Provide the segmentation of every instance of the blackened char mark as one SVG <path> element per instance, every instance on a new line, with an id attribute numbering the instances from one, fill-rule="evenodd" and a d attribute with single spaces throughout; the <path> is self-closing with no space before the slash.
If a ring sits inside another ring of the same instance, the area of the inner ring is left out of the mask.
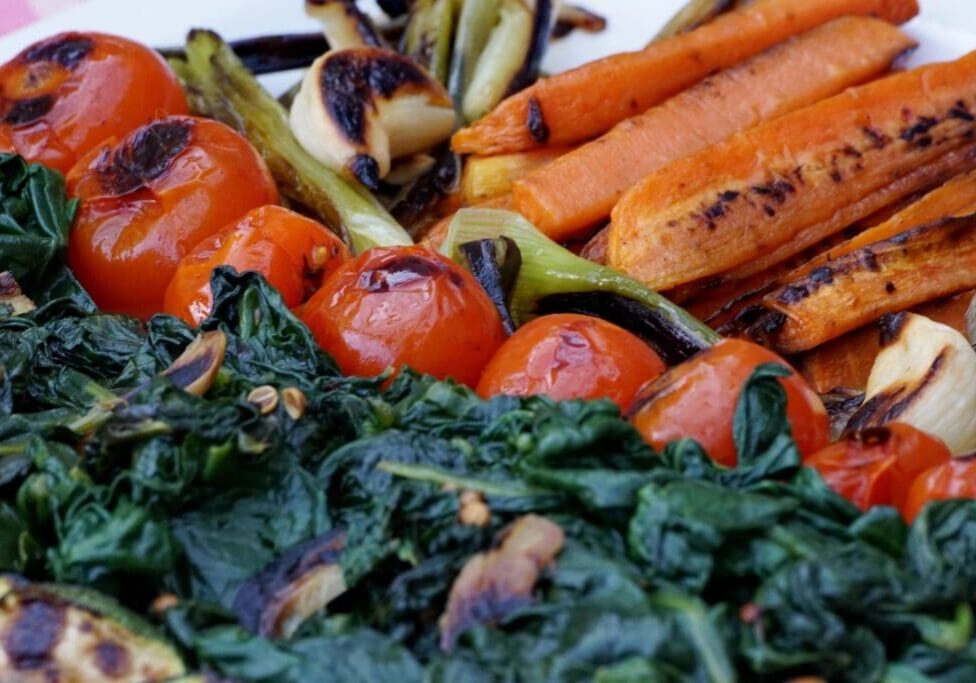
<path id="1" fill-rule="evenodd" d="M 540 144 L 546 143 L 550 136 L 550 130 L 546 122 L 539 102 L 537 98 L 531 97 L 528 103 L 528 110 L 527 127 L 531 137 L 536 142 Z"/>
<path id="2" fill-rule="evenodd" d="M 784 179 L 778 179 L 766 185 L 756 185 L 751 188 L 752 192 L 764 198 L 770 198 L 778 204 L 784 204 L 789 194 L 794 194 L 796 190 L 794 185 L 790 182 Z"/>
<path id="3" fill-rule="evenodd" d="M 96 171 L 105 190 L 117 196 L 131 192 L 144 186 L 147 182 L 164 174 L 178 155 L 184 151 L 191 139 L 192 120 L 183 118 L 161 120 L 144 126 L 131 135 L 115 150 L 104 153 L 97 162 Z"/>
<path id="4" fill-rule="evenodd" d="M 928 144 L 931 144 L 931 137 L 926 135 L 930 130 L 938 124 L 938 119 L 931 117 L 922 116 L 918 118 L 915 124 L 902 130 L 899 137 L 906 142 L 915 142 L 922 145 L 922 141 L 928 138 Z"/>
<path id="5" fill-rule="evenodd" d="M 907 314 L 903 312 L 902 313 L 883 315 L 878 321 L 878 325 L 880 329 L 880 345 L 884 347 L 888 346 L 897 340 L 907 318 Z"/>
<path id="6" fill-rule="evenodd" d="M 446 275 L 456 287 L 464 287 L 465 283 L 460 276 L 452 271 L 445 265 L 435 260 L 413 255 L 406 255 L 395 258 L 379 268 L 363 272 L 359 279 L 359 286 L 369 292 L 374 293 L 382 293 L 420 280 L 437 278 Z"/>
<path id="7" fill-rule="evenodd" d="M 862 128 L 862 131 L 870 143 L 874 148 L 879 150 L 883 149 L 891 142 L 891 138 L 878 129 L 867 126 Z"/>
<path id="8" fill-rule="evenodd" d="M 26 49 L 21 55 L 22 62 L 33 63 L 43 61 L 53 61 L 67 69 L 73 69 L 91 53 L 94 48 L 94 41 L 89 37 L 79 33 L 65 33 L 37 43 Z"/>
<path id="9" fill-rule="evenodd" d="M 3 117 L 3 122 L 14 126 L 30 124 L 40 119 L 50 111 L 54 103 L 54 98 L 50 95 L 44 95 L 36 97 L 14 101 Z"/>
<path id="10" fill-rule="evenodd" d="M 847 432 L 861 431 L 867 427 L 886 424 L 896 420 L 911 404 L 914 399 L 932 382 L 937 378 L 946 361 L 948 351 L 943 351 L 934 361 L 920 382 L 909 392 L 905 386 L 894 387 L 890 392 L 882 392 L 874 396 L 866 402 L 862 406 L 851 418 L 847 426 Z"/>
<path id="11" fill-rule="evenodd" d="M 9 628 L 4 638 L 3 645 L 7 656 L 15 669 L 19 671 L 41 669 L 49 660 L 60 639 L 65 626 L 65 610 L 62 606 L 51 604 L 42 600 L 31 600 L 25 599 L 16 620 Z"/>
<path id="12" fill-rule="evenodd" d="M 320 76 L 320 91 L 328 113 L 349 141 L 359 144 L 366 144 L 366 121 L 367 109 L 372 107 L 376 96 L 388 98 L 399 88 L 407 84 L 424 85 L 428 79 L 419 66 L 410 59 L 386 50 L 371 49 L 339 52 L 331 56 L 324 62 Z"/>
<path id="13" fill-rule="evenodd" d="M 948 112 L 948 117 L 959 120 L 970 122 L 976 120 L 974 116 L 967 105 L 963 100 L 959 100 Z"/>

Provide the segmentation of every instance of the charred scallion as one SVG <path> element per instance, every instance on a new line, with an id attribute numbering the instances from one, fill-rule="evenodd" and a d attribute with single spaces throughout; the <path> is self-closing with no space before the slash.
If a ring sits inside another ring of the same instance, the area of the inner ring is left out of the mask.
<path id="1" fill-rule="evenodd" d="M 474 121 L 488 112 L 506 96 L 526 86 L 537 77 L 539 65 L 548 42 L 553 16 L 551 0 L 501 0 L 498 4 L 494 25 L 486 39 L 482 33 L 489 25 L 488 9 L 469 12 L 470 27 L 465 33 L 459 27 L 459 38 L 455 53 L 456 72 L 454 75 L 455 97 L 459 99 L 461 112 L 467 121 Z M 477 51 L 478 43 L 483 41 L 483 48 Z M 464 6 L 471 4 L 473 0 L 468 0 Z"/>
<path id="2" fill-rule="evenodd" d="M 694 29 L 710 21 L 719 15 L 746 3 L 741 0 L 690 0 L 674 15 L 655 37 L 655 41 L 665 39 Z"/>
<path id="3" fill-rule="evenodd" d="M 635 281 L 613 270 L 578 257 L 549 239 L 517 213 L 488 209 L 464 209 L 457 213 L 441 250 L 452 258 L 461 259 L 461 244 L 506 236 L 517 245 L 521 256 L 521 266 L 508 300 L 509 310 L 515 323 L 519 326 L 540 313 L 553 312 L 558 308 L 604 316 L 634 331 L 651 344 L 668 363 L 677 363 L 718 341 L 719 335 L 679 307 Z"/>
<path id="4" fill-rule="evenodd" d="M 410 16 L 403 42 L 403 52 L 414 59 L 423 66 L 443 84 L 447 83 L 456 15 L 456 0 L 417 0 L 410 11 Z"/>
<path id="5" fill-rule="evenodd" d="M 242 132 L 261 153 L 278 182 L 282 193 L 312 210 L 328 224 L 341 229 L 347 242 L 354 251 L 360 252 L 370 247 L 411 244 L 412 239 L 367 190 L 343 178 L 310 156 L 292 134 L 286 112 L 277 101 L 262 88 L 225 42 L 213 32 L 196 30 L 190 33 L 187 44 L 187 68 L 184 73 L 196 113 L 214 117 Z"/>

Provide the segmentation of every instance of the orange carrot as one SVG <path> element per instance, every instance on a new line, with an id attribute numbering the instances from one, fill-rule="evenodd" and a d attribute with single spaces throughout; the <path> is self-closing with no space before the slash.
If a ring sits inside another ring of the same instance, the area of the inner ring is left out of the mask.
<path id="1" fill-rule="evenodd" d="M 652 288 L 663 289 L 711 276 L 751 262 L 775 250 L 780 261 L 899 198 L 895 195 L 876 202 L 866 199 L 913 173 L 971 145 L 976 131 L 976 55 L 975 51 L 956 61 L 930 65 L 887 77 L 769 121 L 650 174 L 623 197 L 613 210 L 608 252 L 610 264 Z M 903 197 L 928 183 L 903 188 Z"/>
<path id="2" fill-rule="evenodd" d="M 767 295 L 763 303 L 773 313 L 755 329 L 783 353 L 794 353 L 809 350 L 859 327 L 885 314 L 901 311 L 924 302 L 976 287 L 976 213 L 964 216 L 947 218 L 907 230 L 889 239 L 873 243 L 844 255 L 813 271 L 806 277 L 792 282 Z"/>
<path id="3" fill-rule="evenodd" d="M 953 177 L 938 188 L 927 194 L 881 223 L 826 251 L 790 274 L 792 278 L 808 273 L 815 268 L 843 255 L 869 244 L 890 238 L 912 227 L 947 217 L 956 217 L 976 212 L 976 170 Z"/>
<path id="4" fill-rule="evenodd" d="M 643 114 L 620 123 L 608 133 L 515 182 L 512 189 L 515 208 L 555 241 L 565 241 L 606 217 L 623 193 L 651 172 L 675 160 L 690 155 L 758 123 L 808 105 L 881 75 L 889 68 L 893 60 L 916 44 L 888 22 L 866 17 L 842 17 L 806 33 L 701 82 Z"/>
<path id="5" fill-rule="evenodd" d="M 879 327 L 875 324 L 870 324 L 824 344 L 800 357 L 796 365 L 801 373 L 818 393 L 825 393 L 837 388 L 845 388 L 864 391 L 871 369 L 881 348 Z M 951 327 L 965 334 L 966 327 L 966 312 L 976 290 L 970 290 L 952 296 L 923 304 L 914 308 L 914 312 Z"/>
<path id="6" fill-rule="evenodd" d="M 693 31 L 651 44 L 643 50 L 610 56 L 543 80 L 505 100 L 490 113 L 471 126 L 457 132 L 452 140 L 453 149 L 461 153 L 494 154 L 526 150 L 547 142 L 565 144 L 580 142 L 605 132 L 619 122 L 667 99 L 713 72 L 732 66 L 778 43 L 843 15 L 873 15 L 894 23 L 903 23 L 918 13 L 917 0 L 760 0 L 753 4 L 723 15 Z"/>
<path id="7" fill-rule="evenodd" d="M 487 200 L 511 192 L 513 184 L 527 175 L 545 167 L 570 152 L 572 147 L 545 147 L 525 152 L 491 156 L 478 156 L 468 157 L 465 161 L 461 184 L 461 191 L 464 203 L 471 204 Z"/>

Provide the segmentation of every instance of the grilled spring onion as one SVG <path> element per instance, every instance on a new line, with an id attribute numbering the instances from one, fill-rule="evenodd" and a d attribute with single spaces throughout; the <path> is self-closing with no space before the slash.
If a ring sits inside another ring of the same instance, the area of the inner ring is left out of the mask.
<path id="1" fill-rule="evenodd" d="M 465 0 L 462 7 L 457 40 L 452 61 L 449 88 L 465 120 L 471 122 L 486 114 L 506 96 L 526 86 L 537 77 L 540 62 L 547 46 L 554 14 L 551 0 Z"/>
<path id="2" fill-rule="evenodd" d="M 864 403 L 848 422 L 847 430 L 861 430 L 895 421 L 909 424 L 941 438 L 955 455 L 965 455 L 976 451 L 976 353 L 963 335 L 950 327 L 913 313 L 903 313 L 886 320 L 882 349 L 873 365 L 867 385 Z"/>
<path id="3" fill-rule="evenodd" d="M 578 257 L 549 239 L 519 214 L 507 211 L 487 209 L 464 209 L 458 212 L 451 224 L 441 251 L 462 264 L 462 244 L 506 236 L 518 247 L 522 264 L 508 300 L 509 311 L 517 326 L 542 313 L 571 310 L 601 316 L 640 335 L 670 364 L 678 363 L 719 340 L 718 334 L 663 297 L 631 279 L 613 270 Z"/>
<path id="4" fill-rule="evenodd" d="M 177 70 L 186 82 L 190 101 L 195 113 L 215 118 L 233 127 L 246 136 L 264 157 L 283 194 L 310 209 L 328 225 L 339 228 L 351 249 L 357 253 L 374 246 L 411 245 L 411 238 L 370 193 L 324 166 L 305 151 L 292 134 L 286 112 L 278 102 L 262 88 L 225 42 L 214 32 L 197 30 L 190 33 L 186 48 L 187 62 Z"/>
<path id="5" fill-rule="evenodd" d="M 401 51 L 414 59 L 423 66 L 443 85 L 447 82 L 456 15 L 456 0 L 416 0 L 411 9 Z"/>

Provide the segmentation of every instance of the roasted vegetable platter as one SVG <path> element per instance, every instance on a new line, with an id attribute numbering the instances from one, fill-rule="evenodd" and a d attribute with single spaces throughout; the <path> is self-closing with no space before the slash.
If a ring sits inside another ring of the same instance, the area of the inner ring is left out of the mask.
<path id="1" fill-rule="evenodd" d="M 0 67 L 0 681 L 264 682 L 629 681 L 959 683 L 976 680 L 976 59 L 976 14 L 935 0 L 696 0 L 640 10 L 528 0 L 296 1 L 280 20 L 223 23 L 212 6 L 127 30 L 117 16 L 20 39 Z M 570 53 L 588 40 L 607 55 Z"/>

